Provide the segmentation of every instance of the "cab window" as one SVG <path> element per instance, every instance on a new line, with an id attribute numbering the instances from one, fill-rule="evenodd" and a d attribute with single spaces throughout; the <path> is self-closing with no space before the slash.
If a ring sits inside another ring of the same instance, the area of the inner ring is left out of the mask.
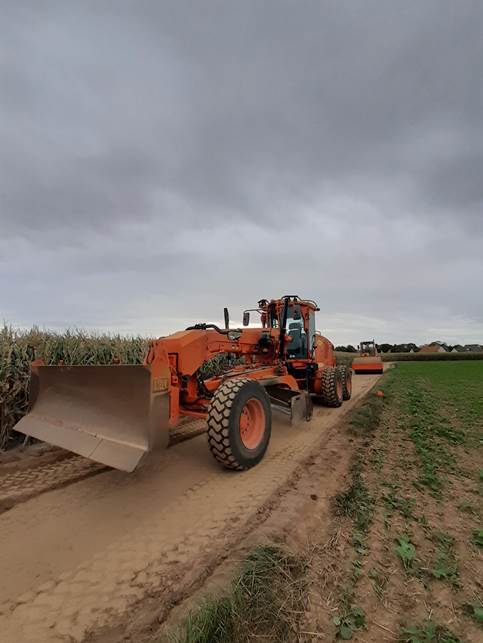
<path id="1" fill-rule="evenodd" d="M 305 330 L 303 317 L 299 314 L 299 315 L 294 316 L 292 307 L 287 317 L 287 335 L 291 336 L 291 340 L 287 346 L 287 355 L 289 359 L 303 359 L 307 358 L 307 335 Z"/>

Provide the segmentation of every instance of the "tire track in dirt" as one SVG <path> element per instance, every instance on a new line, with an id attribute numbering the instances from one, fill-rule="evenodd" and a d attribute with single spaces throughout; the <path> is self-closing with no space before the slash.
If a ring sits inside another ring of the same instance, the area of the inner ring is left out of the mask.
<path id="1" fill-rule="evenodd" d="M 45 464 L 39 461 L 38 466 L 28 468 L 22 467 L 22 461 L 18 462 L 17 469 L 10 464 L 4 473 L 0 465 L 0 514 L 18 504 L 48 491 L 60 488 L 110 469 L 106 465 L 94 462 L 83 457 L 64 452 L 60 449 L 55 461 L 50 461 Z M 206 431 L 206 423 L 202 420 L 196 420 L 183 424 L 170 433 L 170 446 L 195 437 Z"/>
<path id="2" fill-rule="evenodd" d="M 318 409 L 312 422 L 293 427 L 281 422 L 275 424 L 267 456 L 260 465 L 244 473 L 229 472 L 216 467 L 202 436 L 177 445 L 139 472 L 129 475 L 111 471 L 29 501 L 5 514 L 0 518 L 0 562 L 5 582 L 0 598 L 0 640 L 21 642 L 81 641 L 89 631 L 115 623 L 146 595 L 157 591 L 167 599 L 182 587 L 187 590 L 203 573 L 207 558 L 227 548 L 257 523 L 257 515 L 314 449 L 321 445 L 328 430 L 334 428 L 341 417 L 377 381 L 377 377 L 355 378 L 353 400 L 339 409 Z M 2 544 L 15 537 L 17 546 L 3 549 Z"/>
<path id="3" fill-rule="evenodd" d="M 73 456 L 44 466 L 7 473 L 0 477 L 0 513 L 11 508 L 18 503 L 23 502 L 40 494 L 53 489 L 59 488 L 100 472 L 107 470 L 106 466 L 88 460 L 80 456 Z"/>

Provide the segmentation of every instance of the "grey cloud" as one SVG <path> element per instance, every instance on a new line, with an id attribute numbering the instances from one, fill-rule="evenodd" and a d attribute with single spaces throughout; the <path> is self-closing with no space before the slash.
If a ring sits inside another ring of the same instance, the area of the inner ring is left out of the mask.
<path id="1" fill-rule="evenodd" d="M 291 290 L 322 300 L 325 318 L 341 325 L 341 341 L 356 340 L 369 323 L 403 341 L 406 331 L 422 338 L 445 317 L 456 335 L 483 333 L 483 305 L 474 294 L 483 281 L 483 36 L 483 4 L 474 1 L 407 3 L 367 0 L 363 3 L 274 0 L 262 2 L 76 2 L 14 3 L 3 1 L 0 34 L 0 316 L 20 324 L 84 325 L 161 333 L 197 319 L 218 316 L 224 304 L 240 309 L 259 298 Z"/>

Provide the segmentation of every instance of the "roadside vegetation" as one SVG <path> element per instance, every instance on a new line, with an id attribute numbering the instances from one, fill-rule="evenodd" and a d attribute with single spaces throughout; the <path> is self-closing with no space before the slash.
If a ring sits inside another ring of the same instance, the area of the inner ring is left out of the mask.
<path id="1" fill-rule="evenodd" d="M 224 596 L 208 598 L 195 612 L 189 614 L 185 624 L 180 630 L 174 633 L 172 639 L 173 643 L 226 643 L 234 641 L 242 642 L 257 639 L 273 641 L 284 641 L 293 640 L 297 635 L 299 621 L 304 608 L 307 585 L 306 573 L 308 564 L 303 558 L 299 558 L 274 545 L 261 545 L 252 551 L 243 562 L 239 573 L 228 592 Z"/>
<path id="2" fill-rule="evenodd" d="M 390 352 L 380 353 L 382 361 L 387 363 L 404 361 L 409 362 L 426 362 L 430 361 L 434 362 L 449 361 L 483 360 L 483 351 L 477 352 L 462 352 L 426 353 L 409 352 L 395 353 Z M 358 356 L 358 352 L 351 352 L 336 350 L 336 358 L 339 363 L 350 364 L 354 358 Z"/>
<path id="3" fill-rule="evenodd" d="M 332 544 L 313 542 L 304 551 L 288 552 L 279 546 L 263 545 L 250 554 L 227 595 L 209 600 L 191 613 L 185 625 L 174 634 L 176 643 L 203 641 L 320 641 L 350 640 L 362 642 L 373 640 L 415 643 L 468 643 L 483 639 L 483 516 L 482 511 L 483 477 L 481 452 L 483 433 L 483 363 L 462 361 L 450 363 L 404 363 L 389 371 L 378 385 L 379 395 L 373 394 L 353 412 L 347 424 L 347 442 L 352 444 L 352 463 L 344 486 L 332 501 Z"/>
<path id="4" fill-rule="evenodd" d="M 48 365 L 82 366 L 120 364 L 133 365 L 142 364 L 151 339 L 139 336 L 127 337 L 119 335 L 97 334 L 79 330 L 69 330 L 63 333 L 57 333 L 33 328 L 27 331 L 16 330 L 5 324 L 0 330 L 0 451 L 16 444 L 19 438 L 23 440 L 24 436 L 20 436 L 12 430 L 14 426 L 27 411 L 29 403 L 30 364 L 35 359 L 41 359 Z M 234 363 L 234 359 L 225 354 L 218 354 L 202 366 L 202 376 L 207 377 L 217 374 Z"/>

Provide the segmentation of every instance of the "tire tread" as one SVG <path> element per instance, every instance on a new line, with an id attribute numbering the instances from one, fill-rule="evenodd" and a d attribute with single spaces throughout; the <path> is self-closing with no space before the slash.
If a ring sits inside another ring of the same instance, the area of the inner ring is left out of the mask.
<path id="1" fill-rule="evenodd" d="M 229 421 L 231 409 L 237 394 L 247 382 L 254 381 L 247 378 L 236 378 L 224 382 L 216 391 L 209 408 L 207 421 L 208 429 L 207 431 L 209 447 L 215 459 L 219 462 L 226 468 L 237 470 L 243 470 L 247 468 L 236 460 L 230 446 L 229 433 Z"/>
<path id="2" fill-rule="evenodd" d="M 340 376 L 339 372 L 336 367 L 325 367 L 322 373 L 321 386 L 321 399 L 323 404 L 328 407 L 336 408 L 341 406 L 342 400 L 338 397 L 336 388 L 337 380 Z"/>

